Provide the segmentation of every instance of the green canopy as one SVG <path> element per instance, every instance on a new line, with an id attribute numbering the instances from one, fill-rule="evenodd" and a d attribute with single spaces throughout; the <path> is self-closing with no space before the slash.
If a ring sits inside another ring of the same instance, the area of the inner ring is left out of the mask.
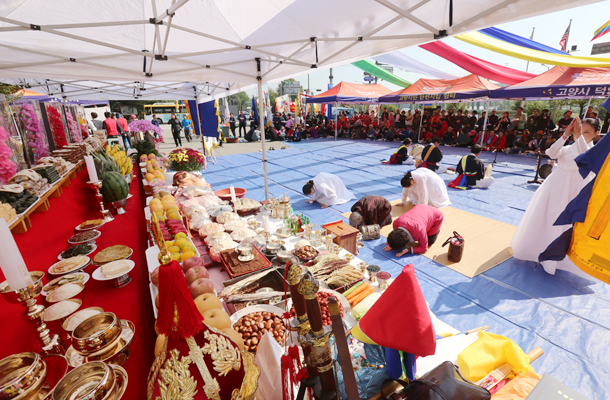
<path id="1" fill-rule="evenodd" d="M 368 60 L 363 60 L 351 63 L 358 68 L 378 78 L 402 87 L 407 87 L 411 85 L 411 83 L 395 75 L 376 65 L 375 63 Z"/>

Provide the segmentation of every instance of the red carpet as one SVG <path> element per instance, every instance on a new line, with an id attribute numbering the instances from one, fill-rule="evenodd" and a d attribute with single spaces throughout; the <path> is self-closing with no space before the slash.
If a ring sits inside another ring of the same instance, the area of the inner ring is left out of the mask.
<path id="1" fill-rule="evenodd" d="M 91 279 L 87 282 L 82 308 L 97 306 L 101 307 L 106 311 L 115 313 L 119 318 L 129 320 L 135 324 L 136 332 L 130 348 L 131 355 L 124 367 L 129 375 L 128 387 L 123 399 L 145 399 L 147 375 L 154 358 L 153 350 L 156 337 L 154 330 L 154 319 L 149 291 L 149 281 L 145 253 L 148 239 L 143 211 L 144 199 L 141 181 L 137 179 L 132 183 L 130 192 L 134 196 L 129 199 L 125 208 L 126 214 L 115 216 L 115 220 L 98 229 L 103 233 L 97 240 L 98 251 L 110 245 L 122 244 L 130 247 L 135 251 L 131 258 L 137 266 L 130 273 L 132 280 L 130 284 L 122 288 L 115 289 L 106 281 L 102 282 Z M 62 197 L 49 199 L 51 206 L 49 211 L 31 215 L 32 227 L 26 233 L 14 235 L 27 266 L 30 271 L 40 270 L 45 272 L 45 283 L 50 280 L 46 270 L 57 261 L 57 255 L 67 248 L 67 239 L 75 233 L 74 228 L 84 220 L 97 218 L 99 206 L 93 192 L 86 184 L 88 177 L 86 168 L 72 181 L 70 187 L 64 188 Z M 4 326 L 0 331 L 0 359 L 9 355 L 25 351 L 41 351 L 36 330 L 20 318 L 24 307 L 7 303 L 4 299 L 0 299 L 0 320 Z M 84 270 L 91 275 L 96 267 L 90 266 Z M 40 295 L 38 302 L 43 305 L 43 299 Z M 0 282 L 5 279 L 0 271 Z"/>

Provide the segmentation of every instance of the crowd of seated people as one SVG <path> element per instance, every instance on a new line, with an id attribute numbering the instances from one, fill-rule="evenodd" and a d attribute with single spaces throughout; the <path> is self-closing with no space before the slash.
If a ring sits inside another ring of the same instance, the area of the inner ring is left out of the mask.
<path id="1" fill-rule="evenodd" d="M 276 113 L 271 121 L 266 122 L 265 138 L 270 141 L 283 140 L 296 142 L 301 140 L 334 137 L 336 131 L 337 137 L 344 138 L 402 142 L 408 137 L 412 142 L 426 145 L 431 143 L 434 138 L 438 138 L 441 144 L 446 146 L 469 147 L 478 143 L 485 151 L 500 151 L 510 154 L 533 154 L 544 153 L 565 130 L 572 120 L 572 111 L 568 110 L 556 125 L 546 109 L 540 111 L 535 108 L 529 118 L 520 107 L 511 118 L 509 112 L 504 112 L 499 115 L 493 109 L 488 117 L 484 111 L 480 114 L 476 111 L 449 108 L 448 110 L 423 110 L 401 110 L 390 107 L 381 107 L 378 114 L 373 111 L 364 111 L 349 113 L 342 111 L 337 115 L 336 121 L 330 120 L 321 112 L 315 114 L 303 113 L 293 118 L 292 114 Z M 590 107 L 582 117 L 597 118 L 597 113 Z"/>

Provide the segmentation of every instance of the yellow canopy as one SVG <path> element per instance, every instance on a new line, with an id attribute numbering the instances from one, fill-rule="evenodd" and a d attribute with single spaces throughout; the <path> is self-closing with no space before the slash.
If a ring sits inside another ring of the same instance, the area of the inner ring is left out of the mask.
<path id="1" fill-rule="evenodd" d="M 581 57 L 564 55 L 549 53 L 511 44 L 494 38 L 478 32 L 473 32 L 469 33 L 456 35 L 455 38 L 477 46 L 491 50 L 498 53 L 529 61 L 553 65 L 573 67 L 610 67 L 610 58 L 592 57 Z"/>

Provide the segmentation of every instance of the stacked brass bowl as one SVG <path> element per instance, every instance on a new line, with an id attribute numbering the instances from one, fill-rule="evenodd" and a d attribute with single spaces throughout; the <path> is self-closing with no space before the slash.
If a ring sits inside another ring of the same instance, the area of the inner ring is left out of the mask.
<path id="1" fill-rule="evenodd" d="M 114 314 L 110 312 L 102 312 L 83 321 L 76 327 L 72 333 L 72 345 L 66 353 L 66 357 L 69 363 L 72 367 L 77 367 L 85 363 L 93 361 L 102 361 L 109 364 L 122 365 L 127 359 L 129 355 L 128 347 L 135 333 L 135 326 L 129 321 L 121 320 Z"/>
<path id="2" fill-rule="evenodd" d="M 0 399 L 6 400 L 11 399 L 17 400 L 35 398 L 38 393 L 42 390 L 46 380 L 47 372 L 46 364 L 40 355 L 30 352 L 25 352 L 12 355 L 0 360 Z"/>
<path id="3" fill-rule="evenodd" d="M 121 366 L 111 365 L 97 361 L 93 361 L 74 369 L 65 376 L 57 385 L 49 400 L 119 400 L 123 395 L 127 386 L 128 380 L 126 371 Z"/>

